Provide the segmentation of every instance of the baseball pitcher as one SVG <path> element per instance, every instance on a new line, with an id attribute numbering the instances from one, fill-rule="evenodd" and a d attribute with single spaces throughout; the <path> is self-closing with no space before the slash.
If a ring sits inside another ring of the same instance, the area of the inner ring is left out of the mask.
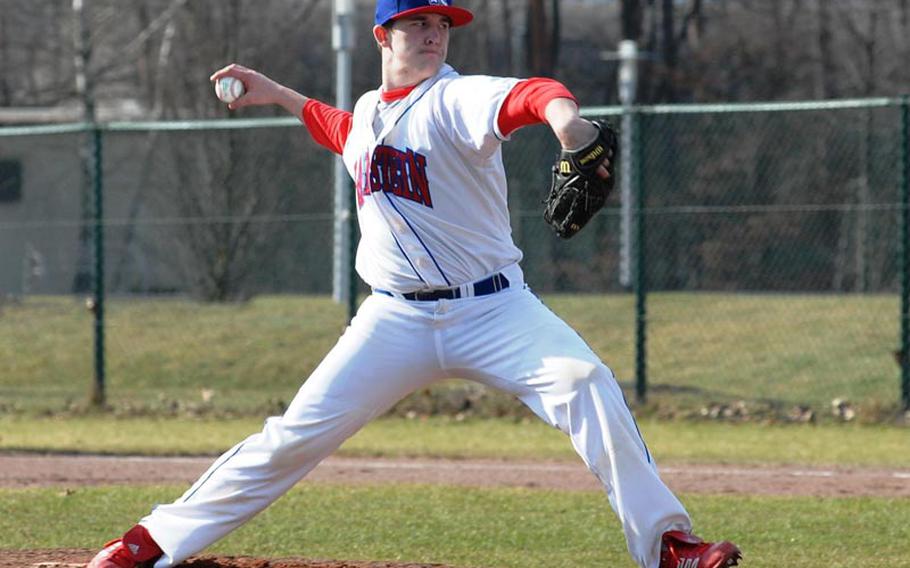
<path id="1" fill-rule="evenodd" d="M 281 496 L 355 432 L 410 393 L 438 380 L 460 376 L 514 394 L 543 420 L 564 432 L 583 461 L 601 482 L 622 525 L 629 552 L 638 565 L 649 568 L 717 568 L 736 565 L 742 554 L 731 542 L 708 543 L 692 534 L 689 514 L 662 481 L 613 374 L 577 333 L 540 302 L 525 283 L 520 265 L 522 253 L 512 241 L 501 147 L 521 127 L 546 122 L 563 148 L 554 165 L 543 217 L 560 237 L 571 238 L 603 205 L 613 185 L 617 138 L 609 124 L 581 119 L 575 98 L 565 86 L 554 80 L 461 75 L 446 62 L 451 29 L 468 24 L 474 16 L 448 0 L 377 0 L 373 35 L 382 57 L 381 86 L 361 96 L 352 112 L 345 112 L 291 90 L 253 70 L 234 64 L 217 71 L 210 79 L 234 78 L 243 84 L 230 108 L 278 104 L 300 119 L 317 142 L 342 156 L 354 184 L 361 237 L 356 256 L 356 271 L 373 290 L 334 347 L 303 384 L 284 415 L 267 419 L 263 429 L 226 452 L 174 503 L 159 506 L 98 553 L 88 568 L 133 568 L 146 564 L 161 568 L 174 566 L 236 529 Z"/>

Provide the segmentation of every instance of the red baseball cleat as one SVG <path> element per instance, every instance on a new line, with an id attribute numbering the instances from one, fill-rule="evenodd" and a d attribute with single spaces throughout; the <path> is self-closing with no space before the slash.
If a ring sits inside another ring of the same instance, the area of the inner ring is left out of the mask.
<path id="1" fill-rule="evenodd" d="M 662 536 L 661 555 L 659 568 L 723 568 L 737 565 L 742 557 L 742 553 L 737 546 L 728 541 L 713 543 L 706 542 L 697 536 L 680 531 L 668 531 Z"/>
<path id="2" fill-rule="evenodd" d="M 155 560 L 163 553 L 144 527 L 137 524 L 120 538 L 107 543 L 104 547 L 88 564 L 85 568 L 138 568 L 151 565 L 151 561 Z"/>

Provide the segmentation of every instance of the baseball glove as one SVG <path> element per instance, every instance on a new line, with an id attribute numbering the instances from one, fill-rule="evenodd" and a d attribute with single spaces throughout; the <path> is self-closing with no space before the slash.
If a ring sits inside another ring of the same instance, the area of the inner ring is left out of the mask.
<path id="1" fill-rule="evenodd" d="M 562 150 L 552 170 L 552 180 L 548 196 L 545 200 L 544 220 L 552 226 L 558 236 L 565 239 L 572 238 L 602 208 L 614 185 L 614 158 L 617 152 L 617 137 L 611 125 L 604 121 L 593 121 L 598 130 L 598 137 L 589 144 L 577 150 L 572 151 Z M 609 159 L 607 167 L 610 177 L 605 179 L 597 175 L 597 168 Z"/>

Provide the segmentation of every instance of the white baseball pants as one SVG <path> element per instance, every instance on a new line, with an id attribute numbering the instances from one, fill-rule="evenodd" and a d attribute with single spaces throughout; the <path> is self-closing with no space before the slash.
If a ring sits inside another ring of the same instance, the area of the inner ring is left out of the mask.
<path id="1" fill-rule="evenodd" d="M 303 385 L 283 416 L 268 418 L 261 432 L 251 436 L 218 458 L 207 472 L 175 503 L 159 506 L 141 521 L 165 553 L 154 567 L 171 567 L 228 534 L 281 496 L 354 433 L 413 391 L 440 379 L 462 377 L 514 394 L 545 421 L 568 434 L 576 451 L 605 487 L 611 505 L 621 521 L 631 556 L 644 568 L 658 567 L 660 537 L 665 530 L 690 530 L 690 520 L 683 506 L 662 482 L 613 375 L 572 328 L 555 315 L 515 278 L 511 288 L 486 296 L 418 303 L 374 293 L 365 301 L 339 341 Z"/>

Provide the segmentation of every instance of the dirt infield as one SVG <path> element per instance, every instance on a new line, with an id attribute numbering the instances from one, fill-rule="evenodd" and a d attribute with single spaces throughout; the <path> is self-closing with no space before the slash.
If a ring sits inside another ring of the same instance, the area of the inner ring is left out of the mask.
<path id="1" fill-rule="evenodd" d="M 423 483 L 480 487 L 519 487 L 577 491 L 600 491 L 600 485 L 580 462 L 416 459 L 374 459 L 333 457 L 326 460 L 310 473 L 304 482 L 347 485 L 354 484 Z M 862 496 L 910 497 L 910 470 L 896 470 L 861 468 L 813 468 L 801 466 L 755 466 L 712 464 L 668 464 L 660 466 L 661 475 L 673 491 L 687 493 L 772 495 L 798 495 L 827 497 Z M 190 483 L 199 477 L 213 461 L 212 457 L 169 458 L 0 454 L 0 487 L 22 487 L 51 486 L 76 487 L 89 485 Z"/>
<path id="2" fill-rule="evenodd" d="M 328 458 L 311 473 L 305 482 L 318 484 L 373 485 L 396 483 L 421 483 L 484 487 L 518 487 L 575 491 L 601 491 L 600 485 L 581 463 L 529 461 Z M 688 493 L 763 495 L 807 495 L 825 497 L 867 496 L 910 497 L 910 470 L 851 468 L 810 468 L 799 466 L 734 466 L 715 464 L 668 464 L 660 467 L 662 476 L 674 491 Z M 91 485 L 190 483 L 205 471 L 214 458 L 166 458 L 0 454 L 0 487 L 16 488 L 35 487 L 77 487 Z M 304 559 L 261 559 L 245 557 L 199 556 L 180 566 L 190 568 L 450 568 L 437 564 L 398 564 L 379 562 L 366 563 Z M 58 549 L 20 551 L 0 550 L 0 568 L 82 568 L 95 551 L 84 549 Z"/>

